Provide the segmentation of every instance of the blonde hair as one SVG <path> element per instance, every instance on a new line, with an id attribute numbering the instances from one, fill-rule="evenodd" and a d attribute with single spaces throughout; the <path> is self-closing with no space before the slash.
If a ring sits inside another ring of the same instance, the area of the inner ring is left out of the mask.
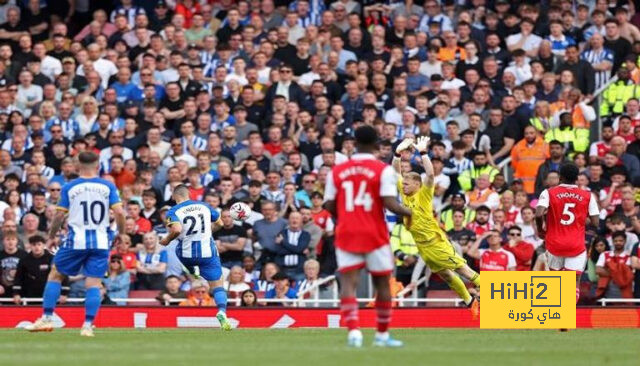
<path id="1" fill-rule="evenodd" d="M 421 183 L 422 181 L 420 174 L 412 171 L 410 172 L 405 173 L 403 177 L 404 179 L 416 181 Z"/>
<path id="2" fill-rule="evenodd" d="M 198 288 L 204 287 L 208 293 L 209 289 L 209 285 L 208 282 L 202 279 L 196 279 L 191 282 L 191 288 L 192 290 Z"/>

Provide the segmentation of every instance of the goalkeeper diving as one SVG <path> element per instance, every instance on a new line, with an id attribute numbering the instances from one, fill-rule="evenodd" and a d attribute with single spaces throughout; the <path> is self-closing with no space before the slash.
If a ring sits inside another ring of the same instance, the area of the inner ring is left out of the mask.
<path id="1" fill-rule="evenodd" d="M 405 225 L 409 230 L 415 240 L 420 256 L 433 272 L 439 275 L 460 297 L 471 311 L 473 318 L 477 319 L 479 312 L 479 298 L 471 295 L 462 280 L 457 274 L 467 279 L 475 285 L 479 294 L 480 282 L 480 275 L 469 267 L 464 259 L 457 253 L 444 232 L 439 226 L 434 216 L 432 203 L 434 192 L 434 169 L 427 152 L 429 143 L 429 137 L 419 137 L 415 143 L 413 139 L 405 139 L 397 147 L 392 164 L 395 170 L 402 176 L 398 181 L 398 190 L 400 191 L 403 204 L 412 210 L 413 214 L 410 218 L 405 218 Z M 418 172 L 401 173 L 401 153 L 412 150 L 413 148 L 419 152 L 425 175 L 423 180 Z"/>

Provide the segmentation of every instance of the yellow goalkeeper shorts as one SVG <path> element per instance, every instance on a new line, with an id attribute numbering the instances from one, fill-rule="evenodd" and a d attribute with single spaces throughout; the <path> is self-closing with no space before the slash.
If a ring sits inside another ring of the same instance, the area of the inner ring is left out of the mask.
<path id="1" fill-rule="evenodd" d="M 416 244 L 420 255 L 424 261 L 431 269 L 435 273 L 447 269 L 455 270 L 464 266 L 466 263 L 465 259 L 460 256 L 455 250 L 451 243 L 445 240 L 438 238 L 431 241 L 425 242 L 417 242 Z"/>

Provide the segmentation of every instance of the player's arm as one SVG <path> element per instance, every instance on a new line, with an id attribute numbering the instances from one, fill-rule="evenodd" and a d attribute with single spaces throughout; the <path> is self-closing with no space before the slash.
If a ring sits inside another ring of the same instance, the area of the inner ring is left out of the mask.
<path id="1" fill-rule="evenodd" d="M 401 153 L 407 150 L 410 149 L 413 144 L 413 139 L 411 138 L 407 138 L 402 141 L 396 148 L 396 149 L 392 162 L 392 166 L 397 173 L 401 175 Z"/>
<path id="2" fill-rule="evenodd" d="M 182 231 L 182 226 L 178 218 L 173 210 L 170 210 L 167 214 L 166 222 L 165 224 L 168 230 L 168 234 L 160 240 L 160 244 L 164 246 L 168 245 L 172 241 L 178 237 Z"/>
<path id="3" fill-rule="evenodd" d="M 431 161 L 427 153 L 430 138 L 425 136 L 426 137 L 419 137 L 416 144 L 413 144 L 414 148 L 418 151 L 421 157 L 422 164 L 425 171 L 425 176 L 423 180 L 423 184 L 428 187 L 432 187 L 434 184 L 434 178 L 435 178 L 433 166 Z"/>
<path id="4" fill-rule="evenodd" d="M 472 258 L 477 259 L 481 257 L 479 249 L 479 247 L 482 241 L 492 234 L 492 232 L 491 231 L 487 231 L 477 238 L 469 247 L 467 251 L 467 255 Z"/>
<path id="5" fill-rule="evenodd" d="M 57 235 L 61 228 L 65 220 L 67 213 L 67 211 L 60 210 L 56 210 L 56 212 L 52 221 L 50 229 L 48 235 L 47 247 L 51 249 L 54 245 L 57 238 Z"/>
<path id="6" fill-rule="evenodd" d="M 337 190 L 334 181 L 332 171 L 327 174 L 324 195 L 324 208 L 329 212 L 330 212 L 333 217 L 337 217 L 336 205 L 336 201 Z"/>
<path id="7" fill-rule="evenodd" d="M 382 197 L 384 206 L 393 213 L 397 215 L 406 216 L 412 216 L 412 211 L 398 202 L 395 196 L 386 196 Z"/>
<path id="8" fill-rule="evenodd" d="M 385 207 L 396 215 L 407 216 L 411 216 L 411 210 L 399 203 L 397 199 L 398 192 L 397 189 L 397 182 L 398 176 L 393 169 L 387 166 L 382 172 L 380 179 L 380 189 L 379 193 Z"/>
<path id="9" fill-rule="evenodd" d="M 111 207 L 114 215 L 114 219 L 117 227 L 118 233 L 125 233 L 126 214 L 125 212 L 122 204 L 116 204 Z"/>
<path id="10" fill-rule="evenodd" d="M 599 215 L 600 213 L 598 204 L 594 194 L 590 194 L 590 199 L 588 208 L 588 212 L 591 225 L 596 226 L 594 227 L 599 227 Z"/>
<path id="11" fill-rule="evenodd" d="M 546 231 L 545 223 L 546 221 L 546 216 L 547 210 L 549 206 L 549 193 L 546 189 L 540 194 L 536 209 L 535 217 L 537 233 L 539 238 L 544 239 Z"/>

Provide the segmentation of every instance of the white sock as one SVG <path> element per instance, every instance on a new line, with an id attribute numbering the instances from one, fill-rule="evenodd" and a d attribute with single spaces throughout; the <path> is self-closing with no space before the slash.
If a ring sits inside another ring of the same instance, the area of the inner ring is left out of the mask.
<path id="1" fill-rule="evenodd" d="M 88 328 L 92 327 L 92 323 L 87 321 L 86 320 L 83 324 L 83 328 L 87 328 L 88 326 Z"/>
<path id="2" fill-rule="evenodd" d="M 42 319 L 47 321 L 51 321 L 52 319 L 52 315 L 43 315 Z"/>
<path id="3" fill-rule="evenodd" d="M 389 337 L 389 332 L 376 332 L 375 337 L 376 339 L 387 340 Z"/>

